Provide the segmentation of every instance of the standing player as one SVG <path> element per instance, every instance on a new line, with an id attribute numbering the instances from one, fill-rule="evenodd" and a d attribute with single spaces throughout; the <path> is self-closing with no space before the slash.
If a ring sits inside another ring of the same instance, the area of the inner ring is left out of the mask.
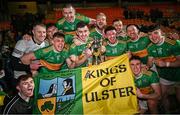
<path id="1" fill-rule="evenodd" d="M 104 44 L 105 46 L 106 52 L 105 50 L 104 57 L 105 55 L 105 60 L 109 60 L 121 55 L 125 53 L 126 53 L 127 49 L 127 45 L 125 41 L 122 41 L 118 40 L 116 34 L 117 34 L 116 29 L 112 26 L 108 26 L 105 30 L 104 32 L 107 39 L 106 43 Z"/>
<path id="2" fill-rule="evenodd" d="M 85 16 L 81 15 L 77 13 L 76 14 L 75 8 L 70 4 L 68 4 L 64 6 L 62 10 L 62 13 L 64 17 L 58 20 L 58 23 L 57 21 L 56 26 L 58 29 L 59 30 L 63 31 L 65 34 L 76 35 L 76 31 L 75 33 L 77 23 L 81 21 L 85 22 L 87 24 L 94 24 L 95 22 L 95 20 Z"/>
<path id="3" fill-rule="evenodd" d="M 33 35 L 32 39 L 28 40 L 23 40 L 25 39 L 19 40 L 16 44 L 16 45 L 12 54 L 12 63 L 14 71 L 14 77 L 17 78 L 18 78 L 18 76 L 25 74 L 30 72 L 31 69 L 29 68 L 35 68 L 39 66 L 39 64 L 35 64 L 27 65 L 22 64 L 21 60 L 20 59 L 24 54 L 34 51 L 41 48 L 45 47 L 45 43 L 44 41 L 46 37 L 46 26 L 44 24 L 40 23 L 36 23 L 33 27 L 32 31 Z"/>
<path id="4" fill-rule="evenodd" d="M 88 59 L 91 58 L 92 54 L 91 50 L 88 48 L 90 43 L 92 42 L 92 38 L 89 37 L 89 30 L 87 26 L 84 22 L 80 22 L 77 24 L 77 28 L 76 33 L 77 33 L 76 42 L 78 42 L 78 44 L 74 43 L 70 46 L 70 51 L 69 49 L 70 56 L 70 60 L 72 63 L 73 65 L 74 63 L 74 67 L 83 67 L 88 66 Z"/>
<path id="5" fill-rule="evenodd" d="M 144 71 L 142 68 L 142 64 L 140 58 L 136 56 L 133 56 L 130 60 L 130 65 L 135 78 L 135 84 L 137 88 L 137 95 L 139 99 L 140 114 L 141 113 L 145 113 L 149 108 L 150 113 L 155 114 L 159 113 L 158 112 L 158 100 L 159 100 L 161 96 L 161 92 L 159 82 L 159 78 L 155 72 L 149 71 Z"/>
<path id="6" fill-rule="evenodd" d="M 106 28 L 107 23 L 107 19 L 105 14 L 103 13 L 99 13 L 96 17 L 96 23 L 95 27 L 90 30 L 90 37 L 94 38 L 95 39 L 101 40 L 104 36 L 103 37 L 105 26 Z"/>
<path id="7" fill-rule="evenodd" d="M 113 25 L 116 29 L 117 33 L 117 38 L 120 40 L 126 41 L 130 39 L 129 38 L 126 33 L 123 29 L 123 23 L 120 19 L 117 19 L 113 20 Z"/>
<path id="8" fill-rule="evenodd" d="M 171 92 L 173 88 L 175 88 L 176 94 L 176 96 L 179 102 L 180 102 L 180 76 L 179 78 L 180 72 L 180 67 L 176 67 L 174 66 L 178 66 L 178 60 L 180 60 L 180 50 L 179 51 L 176 49 L 180 49 L 180 46 L 175 40 L 173 40 L 169 39 L 162 35 L 162 32 L 160 28 L 158 27 L 154 27 L 149 33 L 149 37 L 152 43 L 148 48 L 149 57 L 148 58 L 148 65 L 151 66 L 154 62 L 157 67 L 157 70 L 160 77 L 160 82 L 162 93 L 162 102 L 166 112 L 169 113 L 170 111 L 170 103 L 168 99 L 168 96 Z M 165 63 L 165 65 L 162 65 L 162 63 Z"/>
<path id="9" fill-rule="evenodd" d="M 146 36 L 142 37 L 140 36 L 140 32 L 137 26 L 132 24 L 130 25 L 128 25 L 126 29 L 127 33 L 127 34 L 130 38 L 131 39 L 127 41 L 128 52 L 129 51 L 133 54 L 131 55 L 138 56 L 140 57 L 142 62 L 144 63 L 142 64 L 146 64 L 147 62 L 147 58 L 148 54 L 147 49 L 148 45 L 151 43 L 148 37 Z"/>
<path id="10" fill-rule="evenodd" d="M 64 48 L 65 43 L 64 39 L 65 35 L 59 32 L 57 32 L 53 35 L 52 44 L 52 45 L 48 47 L 40 49 L 25 55 L 21 58 L 21 60 L 24 64 L 28 64 L 32 63 L 33 60 L 40 60 L 40 66 L 41 64 L 40 72 L 44 73 L 48 73 L 53 71 L 57 71 L 65 69 L 67 69 L 66 61 L 69 67 L 70 66 L 69 62 L 67 58 L 68 58 L 68 50 Z"/>

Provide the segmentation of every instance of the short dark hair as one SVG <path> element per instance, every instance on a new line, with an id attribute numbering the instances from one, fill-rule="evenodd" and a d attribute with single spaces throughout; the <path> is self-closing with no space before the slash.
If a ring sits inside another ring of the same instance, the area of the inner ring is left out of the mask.
<path id="1" fill-rule="evenodd" d="M 62 7 L 65 8 L 73 8 L 74 9 L 73 5 L 71 4 L 66 4 Z"/>
<path id="2" fill-rule="evenodd" d="M 61 38 L 65 38 L 65 35 L 61 32 L 56 32 L 55 34 L 54 32 L 53 39 L 56 37 Z"/>
<path id="3" fill-rule="evenodd" d="M 138 56 L 132 56 L 129 61 L 136 60 L 142 61 L 140 60 L 142 59 Z"/>
<path id="4" fill-rule="evenodd" d="M 84 26 L 88 26 L 84 23 L 86 22 L 81 21 L 77 23 L 76 28 L 76 29 L 86 27 Z"/>
<path id="5" fill-rule="evenodd" d="M 105 34 L 108 32 L 106 31 L 115 30 L 117 29 L 113 26 L 107 26 L 104 31 Z"/>
<path id="6" fill-rule="evenodd" d="M 128 24 L 126 27 L 126 31 L 127 29 L 127 28 L 131 26 L 135 26 L 138 30 L 140 30 L 139 26 L 135 24 Z"/>
<path id="7" fill-rule="evenodd" d="M 149 32 L 152 32 L 161 28 L 160 27 L 159 25 L 150 25 L 148 28 Z"/>
<path id="8" fill-rule="evenodd" d="M 55 27 L 56 27 L 55 24 L 51 23 L 47 23 L 49 24 L 46 24 L 46 28 L 49 28 L 54 26 Z"/>
<path id="9" fill-rule="evenodd" d="M 32 74 L 23 74 L 25 75 L 20 75 L 16 81 L 16 86 L 20 84 L 21 81 L 24 81 L 28 79 L 28 78 L 32 78 L 33 80 Z"/>

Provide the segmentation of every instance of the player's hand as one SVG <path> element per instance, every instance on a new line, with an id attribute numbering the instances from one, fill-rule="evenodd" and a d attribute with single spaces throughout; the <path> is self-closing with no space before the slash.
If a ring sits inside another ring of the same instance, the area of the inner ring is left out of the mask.
<path id="1" fill-rule="evenodd" d="M 77 36 L 74 36 L 73 41 L 76 46 L 78 46 L 82 43 L 77 39 Z"/>
<path id="2" fill-rule="evenodd" d="M 42 66 L 40 62 L 38 61 L 36 61 L 30 64 L 31 71 L 32 70 L 36 70 L 40 68 Z"/>
<path id="3" fill-rule="evenodd" d="M 75 55 L 72 55 L 69 57 L 72 62 L 76 62 L 78 59 L 79 58 Z"/>
<path id="4" fill-rule="evenodd" d="M 143 94 L 141 92 L 139 88 L 136 88 L 136 91 L 137 97 L 142 98 L 143 98 Z"/>
<path id="5" fill-rule="evenodd" d="M 162 67 L 166 67 L 166 62 L 161 60 L 155 60 L 154 62 L 157 66 Z"/>
<path id="6" fill-rule="evenodd" d="M 105 53 L 106 51 L 106 47 L 105 46 L 101 46 L 100 48 L 101 54 Z"/>
<path id="7" fill-rule="evenodd" d="M 92 56 L 92 51 L 91 50 L 87 48 L 84 52 L 84 53 L 88 58 Z"/>

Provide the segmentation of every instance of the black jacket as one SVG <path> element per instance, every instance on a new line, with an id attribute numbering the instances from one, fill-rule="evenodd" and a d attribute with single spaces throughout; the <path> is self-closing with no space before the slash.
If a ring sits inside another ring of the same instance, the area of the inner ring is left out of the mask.
<path id="1" fill-rule="evenodd" d="M 3 110 L 3 114 L 32 114 L 32 105 L 24 100 L 17 94 L 18 95 L 16 95 L 9 100 L 8 102 L 4 104 Z"/>

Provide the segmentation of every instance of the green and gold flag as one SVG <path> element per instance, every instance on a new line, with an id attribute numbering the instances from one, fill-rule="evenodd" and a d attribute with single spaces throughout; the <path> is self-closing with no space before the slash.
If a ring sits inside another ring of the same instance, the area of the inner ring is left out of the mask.
<path id="1" fill-rule="evenodd" d="M 35 100 L 34 113 L 39 114 L 98 114 L 132 114 L 137 113 L 138 108 L 137 103 L 136 90 L 134 85 L 133 78 L 131 70 L 129 66 L 129 62 L 127 54 L 118 57 L 112 60 L 105 62 L 101 63 L 100 65 L 96 65 L 89 67 L 82 68 L 69 70 L 61 72 L 56 72 L 48 74 L 38 74 L 35 78 L 35 86 L 36 84 L 35 93 Z"/>

